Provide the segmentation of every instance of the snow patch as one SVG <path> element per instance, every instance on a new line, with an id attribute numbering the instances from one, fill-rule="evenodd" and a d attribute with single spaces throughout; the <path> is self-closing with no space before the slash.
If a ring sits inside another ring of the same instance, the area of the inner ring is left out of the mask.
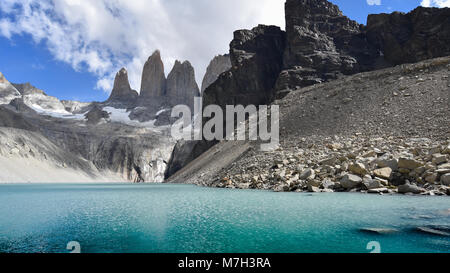
<path id="1" fill-rule="evenodd" d="M 154 120 L 146 122 L 140 122 L 135 120 L 131 120 L 129 116 L 131 112 L 127 112 L 127 109 L 119 109 L 112 107 L 107 106 L 109 107 L 104 107 L 103 110 L 109 113 L 111 121 L 125 124 L 137 127 L 149 128 L 153 129 L 157 127 L 153 124 L 155 124 L 156 120 Z"/>

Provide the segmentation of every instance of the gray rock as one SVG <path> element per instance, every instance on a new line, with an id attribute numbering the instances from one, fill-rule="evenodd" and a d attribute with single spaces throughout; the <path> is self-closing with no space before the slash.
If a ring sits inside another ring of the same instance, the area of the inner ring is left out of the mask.
<path id="1" fill-rule="evenodd" d="M 362 184 L 363 182 L 364 187 L 368 190 L 382 188 L 383 186 L 383 184 L 379 181 L 374 179 L 364 178 Z"/>
<path id="2" fill-rule="evenodd" d="M 407 183 L 407 184 L 402 185 L 398 186 L 398 193 L 405 194 L 409 193 L 418 194 L 426 192 L 426 190 L 415 185 Z"/>
<path id="3" fill-rule="evenodd" d="M 325 189 L 334 189 L 335 185 L 335 183 L 329 180 L 326 180 L 322 181 L 322 187 Z"/>
<path id="4" fill-rule="evenodd" d="M 441 176 L 441 182 L 443 185 L 450 186 L 450 173 L 447 173 Z"/>
<path id="5" fill-rule="evenodd" d="M 398 166 L 399 168 L 413 170 L 424 165 L 423 163 L 413 159 L 405 158 L 404 159 L 403 157 L 399 159 Z"/>
<path id="6" fill-rule="evenodd" d="M 358 176 L 350 174 L 346 174 L 341 180 L 340 183 L 343 188 L 348 189 L 353 189 L 361 185 L 362 181 L 362 179 Z"/>
<path id="7" fill-rule="evenodd" d="M 356 163 L 349 166 L 349 171 L 354 174 L 363 176 L 368 173 L 368 172 L 364 164 L 360 163 Z"/>
<path id="8" fill-rule="evenodd" d="M 392 176 L 392 169 L 390 167 L 386 167 L 384 168 L 378 169 L 373 172 L 375 176 L 376 176 L 383 179 L 390 179 Z"/>
<path id="9" fill-rule="evenodd" d="M 308 185 L 308 192 L 316 192 L 314 193 L 320 192 L 320 189 L 317 187 L 310 185 Z"/>
<path id="10" fill-rule="evenodd" d="M 447 159 L 445 155 L 439 154 L 435 154 L 431 157 L 433 157 L 432 162 L 437 165 L 439 165 L 447 162 Z"/>
<path id="11" fill-rule="evenodd" d="M 393 171 L 397 171 L 398 169 L 398 160 L 396 159 L 380 159 L 382 160 L 378 160 L 377 163 L 379 168 L 384 168 L 388 167 L 392 169 Z"/>
<path id="12" fill-rule="evenodd" d="M 308 169 L 304 171 L 300 174 L 299 178 L 302 180 L 307 180 L 314 179 L 315 177 L 315 171 L 312 169 Z"/>

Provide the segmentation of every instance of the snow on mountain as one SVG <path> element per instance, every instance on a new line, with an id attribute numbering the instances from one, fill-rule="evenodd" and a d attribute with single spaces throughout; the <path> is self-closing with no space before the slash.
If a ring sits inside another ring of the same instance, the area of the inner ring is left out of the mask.
<path id="1" fill-rule="evenodd" d="M 0 73 L 0 105 L 3 104 L 8 104 L 13 100 L 17 98 L 21 97 L 21 95 L 19 91 L 7 80 L 1 72 Z"/>

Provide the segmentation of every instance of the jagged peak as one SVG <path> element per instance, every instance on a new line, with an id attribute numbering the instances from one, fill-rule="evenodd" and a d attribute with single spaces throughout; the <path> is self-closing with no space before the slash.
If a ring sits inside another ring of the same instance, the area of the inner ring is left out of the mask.
<path id="1" fill-rule="evenodd" d="M 178 60 L 176 60 L 172 69 L 172 71 L 179 70 L 194 70 L 194 68 L 191 63 L 187 60 L 186 60 L 182 62 Z"/>
<path id="2" fill-rule="evenodd" d="M 128 74 L 127 69 L 125 68 L 121 68 L 117 74 L 116 75 L 116 76 L 122 74 Z"/>
<path id="3" fill-rule="evenodd" d="M 160 61 L 162 62 L 161 54 L 160 50 L 156 49 L 158 50 L 156 50 L 151 54 L 147 60 L 146 64 L 147 63 L 149 63 L 155 61 Z"/>
<path id="4" fill-rule="evenodd" d="M 141 84 L 140 95 L 144 97 L 159 97 L 164 95 L 166 83 L 166 78 L 165 73 L 164 64 L 161 58 L 160 50 L 155 50 L 151 56 L 149 57 L 144 66 L 142 74 L 142 79 Z"/>
<path id="5" fill-rule="evenodd" d="M 326 0 L 287 0 L 285 4 L 286 6 L 287 7 L 292 5 L 296 5 L 297 7 L 301 7 L 305 14 L 312 14 L 310 15 L 317 14 L 331 14 L 337 16 L 343 16 L 342 12 L 338 6 Z"/>

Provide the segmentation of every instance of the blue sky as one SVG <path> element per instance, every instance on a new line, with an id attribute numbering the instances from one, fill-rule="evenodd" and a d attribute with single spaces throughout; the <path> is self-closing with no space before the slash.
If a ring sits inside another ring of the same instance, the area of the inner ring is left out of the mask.
<path id="1" fill-rule="evenodd" d="M 17 83 L 30 82 L 50 95 L 63 99 L 86 101 L 101 101 L 107 98 L 112 86 L 114 74 L 122 67 L 126 67 L 129 71 L 131 86 L 139 91 L 141 71 L 146 58 L 156 49 L 161 49 L 167 74 L 176 59 L 191 61 L 196 70 L 197 81 L 200 82 L 209 61 L 214 55 L 226 53 L 234 30 L 242 28 L 249 28 L 260 23 L 284 26 L 283 0 L 194 0 L 186 2 L 179 0 L 157 0 L 153 1 L 139 0 L 128 1 L 120 0 L 114 2 L 102 0 L 1 0 L 0 9 L 0 69 L 9 81 Z M 419 5 L 450 6 L 450 0 L 406 0 L 331 0 L 349 17 L 361 23 L 366 23 L 367 14 L 397 11 L 408 12 Z M 239 4 L 241 8 L 237 10 L 231 7 Z"/>

